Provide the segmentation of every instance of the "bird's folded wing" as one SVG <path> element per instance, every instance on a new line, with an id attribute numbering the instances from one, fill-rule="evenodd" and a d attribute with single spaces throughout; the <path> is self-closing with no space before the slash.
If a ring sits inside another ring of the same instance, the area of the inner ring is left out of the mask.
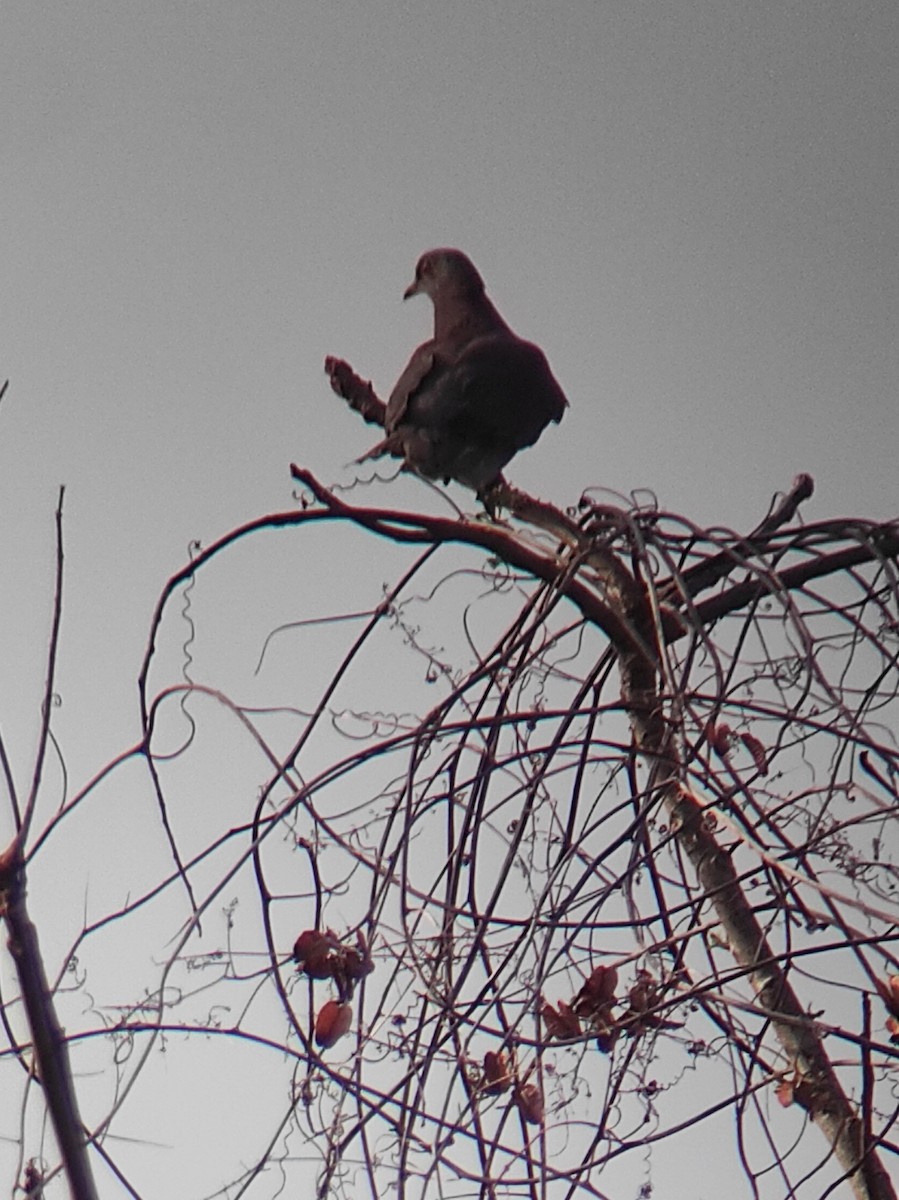
<path id="1" fill-rule="evenodd" d="M 395 430 L 404 418 L 410 397 L 422 387 L 434 368 L 436 359 L 434 341 L 429 341 L 419 346 L 414 352 L 393 389 L 388 400 L 385 417 L 385 428 L 389 433 Z"/>
<path id="2" fill-rule="evenodd" d="M 541 349 L 506 332 L 479 338 L 470 343 L 454 362 L 442 367 L 433 363 L 429 372 L 406 397 L 404 409 L 405 420 L 416 425 L 441 429 L 471 441 L 509 448 L 509 457 L 517 450 L 533 444 L 549 421 L 560 421 L 567 403 Z"/>

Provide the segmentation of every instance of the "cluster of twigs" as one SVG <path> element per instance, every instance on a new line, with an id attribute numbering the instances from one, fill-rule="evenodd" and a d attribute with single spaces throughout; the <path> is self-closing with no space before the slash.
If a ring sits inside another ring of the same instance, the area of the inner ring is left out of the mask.
<path id="1" fill-rule="evenodd" d="M 616 1159 L 731 1108 L 738 1118 L 738 1158 L 752 1188 L 767 1175 L 783 1193 L 817 1195 L 842 1178 L 861 1196 L 892 1196 L 880 1148 L 892 1153 L 894 1051 L 871 1027 L 870 995 L 887 995 L 895 969 L 895 866 L 888 836 L 895 814 L 897 644 L 896 528 L 846 522 L 784 527 L 811 486 L 804 476 L 751 536 L 697 530 L 679 517 L 584 507 L 579 519 L 541 507 L 539 524 L 563 542 L 540 545 L 508 528 L 349 508 L 297 469 L 294 475 L 329 511 L 383 537 L 411 543 L 464 541 L 489 550 L 519 577 L 540 580 L 498 638 L 392 751 L 404 763 L 383 798 L 392 812 L 377 860 L 390 850 L 367 931 L 374 941 L 384 909 L 415 896 L 414 919 L 401 922 L 399 961 L 416 1004 L 414 1033 L 395 1041 L 408 1074 L 377 1098 L 379 1118 L 392 1117 L 404 1152 L 399 1173 L 470 1177 L 459 1142 L 482 1164 L 481 1192 L 541 1185 L 594 1189 Z M 796 1128 L 780 1108 L 803 1109 L 827 1140 L 818 1161 L 787 1147 Z M 448 860 L 433 871 L 408 849 L 421 827 L 440 820 Z M 727 1062 L 731 1085 L 699 1085 L 698 1058 Z M 602 1098 L 583 1103 L 589 1084 L 612 1048 Z M 334 1170 L 352 1142 L 341 1120 Z M 630 980 L 621 992 L 608 985 L 611 971 Z M 854 1008 L 840 992 L 850 977 L 856 990 Z M 659 1092 L 678 1095 L 666 1118 Z M 510 491 L 519 515 L 533 502 Z M 429 1083 L 441 1106 L 429 1111 Z"/>
<path id="2" fill-rule="evenodd" d="M 158 604 L 141 678 L 142 737 L 130 753 L 147 763 L 177 869 L 78 939 L 79 956 L 180 887 L 187 916 L 153 986 L 116 1023 L 116 1104 L 82 1132 L 87 1140 L 117 1117 L 161 1038 L 217 1036 L 280 1052 L 281 1119 L 260 1136 L 251 1119 L 229 1195 L 276 1195 L 316 1178 L 318 1195 L 605 1196 L 652 1186 L 693 1162 L 712 1192 L 759 1197 L 895 1197 L 899 990 L 896 841 L 899 689 L 899 526 L 858 521 L 796 522 L 810 480 L 804 476 L 750 535 L 698 528 L 679 515 L 594 503 L 564 513 L 504 485 L 498 498 L 510 521 L 460 519 L 350 504 L 295 466 L 303 507 L 234 531 L 173 576 Z M 397 578 L 368 607 L 313 704 L 297 705 L 290 747 L 277 747 L 257 713 L 198 681 L 151 687 L 171 598 L 237 544 L 270 528 L 293 529 L 300 550 L 324 524 L 337 559 L 359 534 L 406 550 Z M 174 755 L 161 734 L 168 709 L 185 699 L 214 701 L 265 763 L 265 779 L 239 826 L 207 813 L 206 850 L 186 854 L 179 837 L 173 764 L 191 759 L 193 732 Z M 259 915 L 244 934 L 244 951 L 262 956 L 248 973 L 231 941 L 210 953 L 205 929 L 242 871 Z M 229 863 L 209 879 L 208 856 L 226 850 Z M 67 1028 L 71 1047 L 98 1032 Z M 682 1175 L 678 1194 L 703 1193 Z"/>

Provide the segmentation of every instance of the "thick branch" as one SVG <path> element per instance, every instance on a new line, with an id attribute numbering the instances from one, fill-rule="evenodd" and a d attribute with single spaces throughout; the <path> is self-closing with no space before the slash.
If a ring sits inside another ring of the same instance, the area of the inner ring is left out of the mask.
<path id="1" fill-rule="evenodd" d="M 735 960 L 747 969 L 748 977 L 787 1056 L 799 1074 L 803 1085 L 794 1095 L 827 1138 L 858 1200 L 897 1200 L 895 1192 L 875 1150 L 865 1140 L 862 1121 L 848 1099 L 824 1049 L 815 1022 L 801 1004 L 742 889 L 730 855 L 718 844 L 700 801 L 680 786 L 675 737 L 662 709 L 661 697 L 655 706 L 646 704 L 647 674 L 622 654 L 622 698 L 630 713 L 637 747 L 653 766 L 653 776 L 679 842 L 692 863 L 705 896 L 714 909 Z"/>
<path id="2" fill-rule="evenodd" d="M 9 932 L 8 946 L 16 968 L 20 989 L 31 1034 L 37 1078 L 43 1089 L 73 1200 L 96 1200 L 97 1195 L 87 1151 L 87 1140 L 78 1107 L 65 1035 L 57 1020 L 43 964 L 36 930 L 27 913 L 25 894 L 25 874 L 18 852 L 6 853 L 0 861 L 0 908 Z"/>
<path id="3" fill-rule="evenodd" d="M 867 540 L 841 550 L 813 558 L 778 571 L 776 577 L 778 586 L 787 591 L 801 587 L 816 579 L 840 573 L 878 558 L 899 559 L 899 523 L 892 522 L 870 528 Z M 723 616 L 740 609 L 770 593 L 770 582 L 754 577 L 736 584 L 727 590 L 697 605 L 694 611 L 702 625 L 708 625 Z"/>
<path id="4" fill-rule="evenodd" d="M 396 542 L 421 543 L 455 543 L 472 545 L 487 550 L 509 564 L 553 585 L 577 607 L 588 621 L 606 632 L 611 641 L 647 664 L 653 662 L 654 652 L 623 613 L 633 601 L 629 593 L 629 573 L 616 560 L 614 577 L 611 573 L 612 556 L 607 554 L 590 564 L 597 571 L 606 570 L 607 592 L 615 594 L 616 604 L 608 603 L 576 573 L 584 559 L 573 562 L 525 542 L 510 529 L 495 523 L 444 518 L 423 514 L 348 505 L 323 486 L 310 471 L 293 464 L 290 471 L 294 479 L 312 492 L 314 496 L 333 516 L 348 520 Z"/>
<path id="5" fill-rule="evenodd" d="M 745 559 L 766 550 L 770 536 L 794 518 L 801 503 L 810 498 L 814 489 L 814 481 L 810 475 L 803 473 L 796 476 L 790 490 L 750 535 L 736 541 L 731 549 L 723 551 L 684 572 L 679 582 L 691 597 L 710 587 L 739 567 L 745 565 Z"/>

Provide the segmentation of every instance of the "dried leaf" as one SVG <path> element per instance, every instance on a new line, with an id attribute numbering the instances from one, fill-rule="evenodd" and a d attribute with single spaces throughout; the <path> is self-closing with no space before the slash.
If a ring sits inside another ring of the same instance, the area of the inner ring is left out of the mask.
<path id="1" fill-rule="evenodd" d="M 560 1000 L 557 1008 L 548 1002 L 543 1005 L 540 1012 L 545 1024 L 548 1035 L 561 1040 L 566 1040 L 582 1036 L 582 1030 L 579 1018 L 570 1005 Z"/>
<path id="2" fill-rule="evenodd" d="M 682 1022 L 673 1021 L 664 1017 L 657 1011 L 662 999 L 659 985 L 650 972 L 641 969 L 637 973 L 635 982 L 628 992 L 629 1007 L 621 1016 L 620 1023 L 628 1034 L 635 1035 L 649 1029 L 671 1029 L 682 1028 Z"/>
<path id="3" fill-rule="evenodd" d="M 520 1112 L 527 1123 L 538 1125 L 542 1125 L 544 1116 L 544 1105 L 542 1093 L 537 1085 L 532 1083 L 527 1083 L 520 1086 L 517 1090 L 515 1100 Z"/>
<path id="4" fill-rule="evenodd" d="M 892 975 L 887 978 L 886 983 L 875 981 L 876 988 L 891 1017 L 899 1018 L 899 975 Z"/>
<path id="5" fill-rule="evenodd" d="M 335 953 L 340 947 L 340 943 L 330 932 L 324 933 L 317 930 L 306 930 L 297 938 L 293 948 L 293 956 L 300 970 L 304 971 L 310 978 L 317 979 L 333 978 L 337 965 Z"/>
<path id="6" fill-rule="evenodd" d="M 484 1091 L 490 1094 L 500 1094 L 506 1091 L 512 1086 L 513 1076 L 510 1071 L 507 1056 L 502 1052 L 487 1051 L 484 1057 L 483 1069 L 485 1082 Z"/>
<path id="7" fill-rule="evenodd" d="M 611 1015 L 611 1008 L 616 1003 L 615 990 L 617 985 L 618 973 L 615 966 L 601 966 L 595 968 L 575 997 L 573 1008 L 577 1014 L 590 1020 L 608 1022 Z"/>
<path id="8" fill-rule="evenodd" d="M 367 944 L 362 933 L 357 931 L 357 947 L 343 948 L 343 969 L 347 978 L 354 981 L 359 981 L 374 970 L 374 964 L 370 956 Z"/>
<path id="9" fill-rule="evenodd" d="M 331 999 L 324 1004 L 317 1015 L 315 1023 L 315 1041 L 323 1048 L 330 1048 L 349 1030 L 352 1022 L 352 1009 L 351 1005 Z"/>
<path id="10" fill-rule="evenodd" d="M 748 733 L 741 734 L 741 742 L 751 754 L 758 773 L 763 777 L 768 775 L 768 763 L 766 751 L 761 741 Z"/>
<path id="11" fill-rule="evenodd" d="M 733 735 L 730 726 L 724 723 L 717 724 L 709 722 L 707 728 L 707 735 L 710 744 L 717 754 L 723 758 L 727 757 L 732 747 Z"/>
<path id="12" fill-rule="evenodd" d="M 621 1031 L 619 1025 L 613 1021 L 607 1022 L 601 1020 L 594 1022 L 594 1032 L 596 1037 L 597 1045 L 601 1052 L 608 1054 L 613 1048 Z"/>

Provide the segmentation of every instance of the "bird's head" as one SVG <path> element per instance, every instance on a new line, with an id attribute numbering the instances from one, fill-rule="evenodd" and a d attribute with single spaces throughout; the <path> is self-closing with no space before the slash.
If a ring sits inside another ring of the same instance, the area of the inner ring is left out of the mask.
<path id="1" fill-rule="evenodd" d="M 473 297 L 483 295 L 484 289 L 483 280 L 469 258 L 459 250 L 450 248 L 437 248 L 425 252 L 417 262 L 414 279 L 404 293 L 404 300 L 419 294 L 428 295 L 436 305 L 438 297 Z"/>

